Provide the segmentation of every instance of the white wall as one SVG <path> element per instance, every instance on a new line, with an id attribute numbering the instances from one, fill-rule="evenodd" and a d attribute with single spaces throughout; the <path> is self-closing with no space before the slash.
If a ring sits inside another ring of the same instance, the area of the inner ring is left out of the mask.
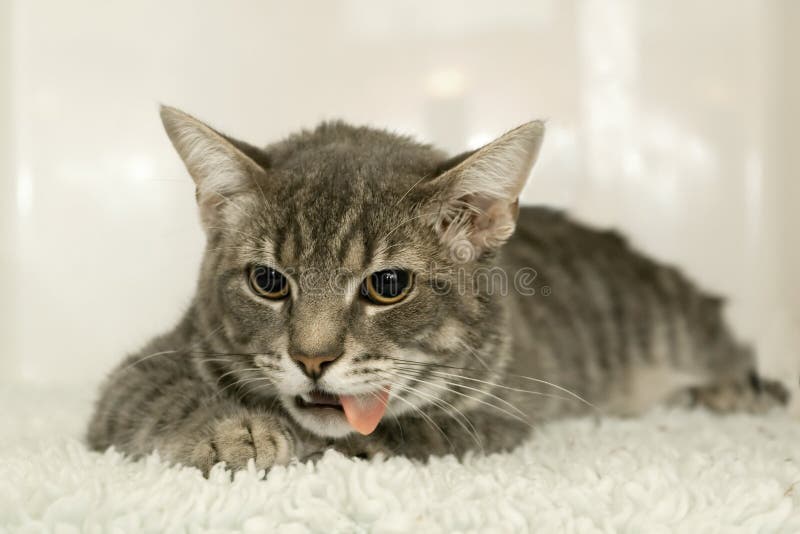
<path id="1" fill-rule="evenodd" d="M 0 338 L 0 374 L 5 375 L 12 374 L 15 370 L 15 341 L 18 324 L 15 312 L 15 301 L 13 297 L 16 283 L 14 234 L 15 214 L 14 194 L 15 190 L 14 167 L 12 157 L 14 150 L 12 143 L 11 60 L 12 56 L 11 45 L 11 2 L 0 0 L 0 296 Z"/>
<path id="2" fill-rule="evenodd" d="M 621 227 L 644 250 L 683 266 L 701 283 L 732 297 L 731 317 L 744 336 L 758 344 L 769 372 L 800 373 L 800 295 L 792 278 L 797 269 L 798 152 L 788 141 L 797 123 L 799 9 L 792 0 L 610 1 L 519 0 L 502 2 L 411 1 L 390 3 L 350 0 L 304 3 L 248 1 L 222 2 L 131 2 L 11 0 L 0 23 L 10 26 L 11 45 L 0 43 L 0 114 L 12 109 L 11 142 L 0 147 L 15 169 L 0 184 L 3 210 L 2 228 L 3 336 L 0 340 L 0 371 L 23 379 L 71 382 L 98 378 L 124 354 L 174 322 L 191 296 L 203 239 L 195 218 L 192 184 L 160 129 L 156 111 L 157 101 L 179 106 L 252 143 L 265 143 L 324 118 L 338 117 L 409 132 L 453 150 L 475 146 L 533 116 L 549 118 L 549 136 L 525 200 L 564 206 L 587 221 Z"/>
<path id="3" fill-rule="evenodd" d="M 800 284 L 797 279 L 800 268 L 800 241 L 798 235 L 800 224 L 800 152 L 797 148 L 797 126 L 800 122 L 800 60 L 800 1 L 772 2 L 765 30 L 772 38 L 769 42 L 772 52 L 765 59 L 765 77 L 771 85 L 766 97 L 765 128 L 765 229 L 762 244 L 763 255 L 776 265 L 774 282 L 770 287 L 770 292 L 765 291 L 758 294 L 766 316 L 761 323 L 761 350 L 764 366 L 796 385 L 800 363 Z M 752 284 L 758 293 L 758 284 Z"/>

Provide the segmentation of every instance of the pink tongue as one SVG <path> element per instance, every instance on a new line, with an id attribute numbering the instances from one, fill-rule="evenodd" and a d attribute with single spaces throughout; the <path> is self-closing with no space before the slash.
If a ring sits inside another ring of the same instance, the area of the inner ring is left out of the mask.
<path id="1" fill-rule="evenodd" d="M 389 394 L 388 390 L 381 390 L 379 393 L 361 396 L 343 395 L 339 398 L 348 422 L 355 430 L 364 435 L 372 433 L 376 428 L 385 412 L 388 401 Z"/>

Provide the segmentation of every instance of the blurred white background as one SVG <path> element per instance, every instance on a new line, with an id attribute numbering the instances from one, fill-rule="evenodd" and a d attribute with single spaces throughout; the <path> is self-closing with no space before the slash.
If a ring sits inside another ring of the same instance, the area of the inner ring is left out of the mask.
<path id="1" fill-rule="evenodd" d="M 800 158 L 795 132 L 800 120 L 800 2 L 789 0 L 713 0 L 603 1 L 519 0 L 498 2 L 345 0 L 309 2 L 245 1 L 216 2 L 0 0 L 0 314 L 0 373 L 7 378 L 63 384 L 97 380 L 125 354 L 174 324 L 192 295 L 203 239 L 196 217 L 192 183 L 163 133 L 157 115 L 157 102 L 173 104 L 250 143 L 265 144 L 323 119 L 336 117 L 410 133 L 454 151 L 476 146 L 530 118 L 549 118 L 549 133 L 525 201 L 565 207 L 586 222 L 623 229 L 641 249 L 683 267 L 696 280 L 731 299 L 729 314 L 741 336 L 757 345 L 766 374 L 791 378 L 800 375 L 800 288 L 794 277 L 800 270 Z"/>

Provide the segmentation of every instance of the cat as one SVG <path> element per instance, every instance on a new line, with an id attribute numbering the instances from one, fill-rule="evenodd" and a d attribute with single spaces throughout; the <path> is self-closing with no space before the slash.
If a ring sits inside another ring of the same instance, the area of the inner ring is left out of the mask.
<path id="1" fill-rule="evenodd" d="M 702 292 L 676 270 L 638 254 L 616 232 L 591 230 L 553 209 L 519 206 L 518 199 L 540 150 L 546 126 L 538 120 L 521 125 L 479 149 L 449 158 L 436 148 L 381 130 L 331 121 L 261 149 L 225 135 L 175 108 L 160 108 L 165 130 L 196 184 L 196 199 L 207 240 L 195 296 L 179 324 L 122 362 L 104 382 L 88 431 L 88 444 L 97 451 L 113 446 L 135 458 L 157 450 L 168 461 L 196 467 L 206 473 L 219 462 L 236 471 L 252 461 L 258 470 L 315 457 L 331 447 L 356 457 L 398 454 L 421 460 L 433 455 L 504 451 L 519 445 L 539 422 L 567 415 L 596 414 L 634 415 L 660 403 L 707 406 L 713 409 L 761 411 L 787 401 L 787 390 L 756 375 L 753 352 L 735 340 L 721 316 L 722 300 Z"/>

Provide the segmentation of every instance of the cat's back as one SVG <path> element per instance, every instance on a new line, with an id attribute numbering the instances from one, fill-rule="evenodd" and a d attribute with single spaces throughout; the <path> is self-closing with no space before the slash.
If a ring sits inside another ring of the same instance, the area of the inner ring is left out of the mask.
<path id="1" fill-rule="evenodd" d="M 613 373 L 639 366 L 679 365 L 683 362 L 701 361 L 712 367 L 739 360 L 749 362 L 749 354 L 736 344 L 724 323 L 721 312 L 722 300 L 702 291 L 676 268 L 652 259 L 637 251 L 618 232 L 596 229 L 574 221 L 560 211 L 538 207 L 523 207 L 520 211 L 517 230 L 498 260 L 513 282 L 509 297 L 516 355 L 525 355 L 524 361 L 517 357 L 516 369 L 533 373 L 541 372 L 540 365 L 570 370 L 562 380 L 576 386 L 591 387 L 585 378 L 596 373 Z"/>
<path id="2" fill-rule="evenodd" d="M 512 268 L 534 267 L 539 275 L 555 276 L 558 271 L 577 275 L 583 268 L 598 275 L 603 265 L 608 261 L 630 264 L 640 275 L 653 274 L 665 268 L 632 249 L 626 239 L 617 231 L 597 229 L 576 221 L 560 210 L 542 206 L 522 206 L 520 210 L 515 233 L 502 251 L 500 260 L 503 265 Z"/>
<path id="3" fill-rule="evenodd" d="M 718 312 L 722 300 L 702 291 L 676 267 L 656 260 L 638 251 L 618 231 L 595 228 L 576 221 L 561 211 L 546 207 L 527 206 L 521 208 L 515 233 L 501 254 L 500 264 L 512 273 L 527 269 L 534 280 L 532 291 L 526 291 L 524 287 L 517 288 L 524 296 L 536 296 L 540 306 L 547 300 L 559 302 L 567 312 L 580 313 L 588 307 L 603 313 L 609 313 L 619 320 L 627 319 L 626 313 L 643 319 L 655 319 L 654 306 L 686 318 L 699 310 Z"/>

